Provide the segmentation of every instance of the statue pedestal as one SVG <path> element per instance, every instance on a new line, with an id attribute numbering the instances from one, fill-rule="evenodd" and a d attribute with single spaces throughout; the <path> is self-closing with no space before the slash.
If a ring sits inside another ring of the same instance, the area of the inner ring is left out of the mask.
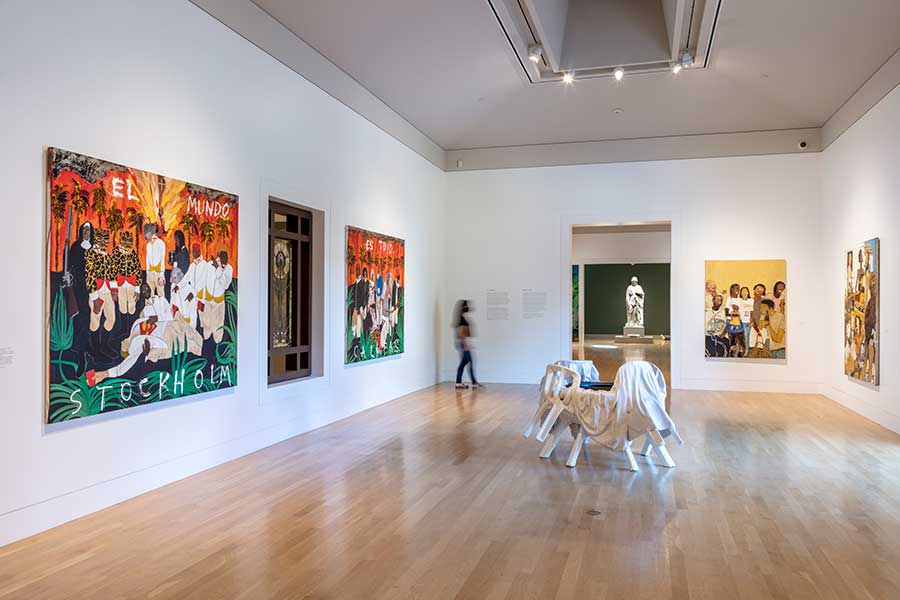
<path id="1" fill-rule="evenodd" d="M 623 329 L 623 336 L 645 336 L 645 330 L 644 326 L 640 325 L 626 325 Z"/>
<path id="2" fill-rule="evenodd" d="M 623 335 L 615 337 L 616 343 L 653 343 L 653 337 L 645 335 L 645 327 L 638 325 L 626 325 L 623 329 Z"/>

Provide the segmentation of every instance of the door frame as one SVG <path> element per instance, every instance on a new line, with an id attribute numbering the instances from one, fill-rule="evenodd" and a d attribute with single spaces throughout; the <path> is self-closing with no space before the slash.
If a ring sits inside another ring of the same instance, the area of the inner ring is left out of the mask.
<path id="1" fill-rule="evenodd" d="M 614 209 L 594 212 L 583 212 L 563 213 L 560 218 L 560 254 L 561 258 L 560 273 L 560 303 L 567 308 L 560 311 L 560 355 L 571 360 L 573 343 L 571 339 L 572 305 L 572 227 L 577 226 L 616 226 L 666 222 L 671 225 L 670 294 L 670 344 L 671 378 L 670 387 L 679 388 L 682 381 L 682 341 L 686 337 L 681 329 L 682 324 L 674 316 L 680 312 L 681 300 L 673 294 L 674 282 L 681 271 L 682 250 L 681 229 L 681 211 L 676 208 L 656 210 L 640 210 L 618 205 Z M 584 339 L 583 308 L 583 291 L 579 299 L 579 333 L 582 344 Z M 579 270 L 579 287 L 583 290 L 584 270 L 583 263 Z"/>

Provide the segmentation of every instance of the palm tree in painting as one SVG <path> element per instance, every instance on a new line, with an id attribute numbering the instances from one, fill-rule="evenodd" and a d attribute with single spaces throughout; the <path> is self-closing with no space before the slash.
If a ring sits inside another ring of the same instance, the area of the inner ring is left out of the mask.
<path id="1" fill-rule="evenodd" d="M 98 218 L 98 224 L 102 229 L 103 216 L 107 213 L 108 209 L 106 201 L 107 199 L 107 193 L 101 179 L 93 192 L 92 197 L 91 207 L 94 213 Z"/>
<path id="2" fill-rule="evenodd" d="M 52 187 L 50 201 L 51 214 L 55 227 L 55 237 L 57 244 L 57 249 L 61 252 L 62 250 L 59 238 L 60 230 L 60 222 L 65 216 L 68 197 L 68 192 L 64 189 L 62 185 L 57 184 Z M 54 253 L 54 260 L 56 264 L 56 269 L 59 270 L 59 254 Z"/>
<path id="3" fill-rule="evenodd" d="M 205 221 L 199 225 L 199 229 L 202 242 L 206 245 L 207 255 L 211 255 L 209 246 L 215 238 L 215 227 L 213 223 L 209 221 Z"/>
<path id="4" fill-rule="evenodd" d="M 79 182 L 75 180 L 71 202 L 72 209 L 77 217 L 73 226 L 79 228 L 81 219 L 86 212 L 88 207 L 88 195 L 87 191 L 82 189 Z"/>
<path id="5" fill-rule="evenodd" d="M 187 245 L 189 250 L 191 247 L 191 242 L 192 234 L 198 234 L 200 225 L 199 221 L 196 215 L 191 213 L 186 212 L 180 217 L 179 226 L 184 229 L 187 235 Z"/>
<path id="6" fill-rule="evenodd" d="M 110 232 L 110 236 L 113 246 L 117 246 L 116 237 L 118 232 L 122 229 L 125 224 L 123 213 L 119 207 L 114 204 L 107 210 L 107 227 Z"/>
<path id="7" fill-rule="evenodd" d="M 142 235 L 142 230 L 145 218 L 144 214 L 132 207 L 128 207 L 125 212 L 127 225 L 134 229 L 135 249 L 140 253 L 140 242 Z"/>
<path id="8" fill-rule="evenodd" d="M 224 216 L 219 216 L 215 222 L 215 230 L 219 237 L 224 241 L 230 238 L 232 222 L 231 219 Z"/>

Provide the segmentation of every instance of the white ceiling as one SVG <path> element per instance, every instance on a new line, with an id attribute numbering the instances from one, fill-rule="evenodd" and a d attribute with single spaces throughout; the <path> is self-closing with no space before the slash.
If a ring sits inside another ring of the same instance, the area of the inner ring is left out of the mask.
<path id="1" fill-rule="evenodd" d="M 819 127 L 900 47 L 900 0 L 723 0 L 708 67 L 680 73 L 634 74 L 618 83 L 609 78 L 580 80 L 570 87 L 559 83 L 529 83 L 487 0 L 254 0 L 257 4 L 445 149 L 455 149 L 730 132 Z M 622 114 L 613 114 L 612 108 L 623 108 Z"/>

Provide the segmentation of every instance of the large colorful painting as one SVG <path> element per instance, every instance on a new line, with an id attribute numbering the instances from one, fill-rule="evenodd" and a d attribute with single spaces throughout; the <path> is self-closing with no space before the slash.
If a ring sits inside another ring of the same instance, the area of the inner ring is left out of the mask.
<path id="1" fill-rule="evenodd" d="M 874 385 L 879 385 L 880 369 L 879 278 L 880 266 L 880 243 L 878 238 L 873 238 L 846 253 L 846 262 L 844 368 L 846 374 L 851 378 Z"/>
<path id="2" fill-rule="evenodd" d="M 705 356 L 717 358 L 760 359 L 785 359 L 787 343 L 787 316 L 786 260 L 730 260 L 726 261 L 706 261 L 705 306 Z"/>
<path id="3" fill-rule="evenodd" d="M 404 240 L 369 231 L 347 226 L 346 281 L 347 285 L 345 347 L 345 363 L 350 364 L 403 353 L 405 336 L 404 316 L 405 308 L 404 296 L 405 284 L 405 245 Z"/>
<path id="4" fill-rule="evenodd" d="M 49 240 L 48 251 L 49 349 L 49 394 L 46 417 L 49 424 L 234 386 L 236 378 L 238 208 L 235 195 L 60 149 L 48 149 Z"/>

